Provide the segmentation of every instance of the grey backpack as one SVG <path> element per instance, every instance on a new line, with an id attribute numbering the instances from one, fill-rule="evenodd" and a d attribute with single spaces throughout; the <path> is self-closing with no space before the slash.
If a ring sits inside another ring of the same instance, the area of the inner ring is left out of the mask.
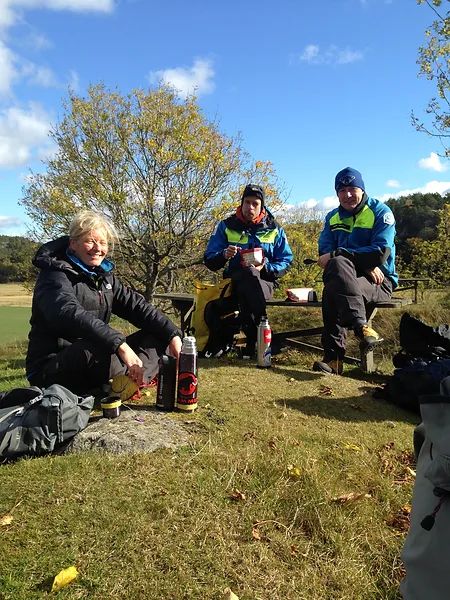
<path id="1" fill-rule="evenodd" d="M 0 460 L 14 459 L 24 455 L 37 456 L 52 452 L 73 437 L 87 425 L 94 400 L 94 396 L 79 397 L 65 387 L 56 384 L 43 389 L 37 387 L 17 388 L 0 394 Z"/>

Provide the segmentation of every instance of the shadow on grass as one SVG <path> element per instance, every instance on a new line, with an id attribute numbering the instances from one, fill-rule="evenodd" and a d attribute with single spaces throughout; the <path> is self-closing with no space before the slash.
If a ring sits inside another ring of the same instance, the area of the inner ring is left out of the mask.
<path id="1" fill-rule="evenodd" d="M 374 422 L 391 421 L 398 421 L 416 426 L 421 420 L 419 416 L 383 401 L 374 399 L 367 394 L 363 394 L 360 396 L 352 396 L 344 399 L 338 398 L 315 396 L 305 396 L 300 398 L 282 399 L 276 401 L 279 406 L 301 411 L 304 415 L 322 417 L 328 419 L 333 419 L 345 422 L 363 422 L 370 421 Z"/>

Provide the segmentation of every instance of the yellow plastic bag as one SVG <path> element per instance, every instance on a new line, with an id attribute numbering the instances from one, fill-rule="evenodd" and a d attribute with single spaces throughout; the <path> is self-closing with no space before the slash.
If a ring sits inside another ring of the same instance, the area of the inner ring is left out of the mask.
<path id="1" fill-rule="evenodd" d="M 204 350 L 209 338 L 209 330 L 204 317 L 205 306 L 211 301 L 223 297 L 227 297 L 231 295 L 231 279 L 223 279 L 219 284 L 203 283 L 197 280 L 194 281 L 195 294 L 194 301 L 194 307 L 191 319 L 191 325 L 189 329 L 190 333 L 196 337 L 197 349 L 200 353 Z"/>

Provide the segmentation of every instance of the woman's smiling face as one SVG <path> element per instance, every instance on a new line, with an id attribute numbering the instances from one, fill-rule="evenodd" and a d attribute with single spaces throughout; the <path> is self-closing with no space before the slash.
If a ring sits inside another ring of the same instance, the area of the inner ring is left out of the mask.
<path id="1" fill-rule="evenodd" d="M 70 238 L 69 246 L 72 251 L 86 266 L 95 267 L 100 266 L 108 251 L 108 237 L 105 229 L 98 229 L 92 231 L 88 234 L 76 239 Z"/>

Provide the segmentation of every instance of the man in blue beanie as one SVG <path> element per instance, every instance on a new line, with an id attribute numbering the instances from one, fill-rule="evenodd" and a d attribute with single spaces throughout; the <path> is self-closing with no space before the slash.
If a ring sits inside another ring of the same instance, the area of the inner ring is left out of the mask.
<path id="1" fill-rule="evenodd" d="M 324 285 L 322 304 L 324 328 L 322 343 L 324 350 L 324 359 L 314 363 L 313 370 L 327 373 L 342 374 L 348 329 L 352 329 L 360 341 L 361 353 L 367 353 L 383 340 L 377 332 L 368 326 L 366 312 L 366 303 L 388 300 L 398 283 L 398 277 L 395 271 L 395 220 L 392 211 L 383 203 L 367 195 L 361 173 L 348 166 L 336 175 L 335 188 L 340 206 L 327 214 L 324 226 L 319 238 L 319 255 L 318 264 L 324 271 L 323 277 Z"/>

